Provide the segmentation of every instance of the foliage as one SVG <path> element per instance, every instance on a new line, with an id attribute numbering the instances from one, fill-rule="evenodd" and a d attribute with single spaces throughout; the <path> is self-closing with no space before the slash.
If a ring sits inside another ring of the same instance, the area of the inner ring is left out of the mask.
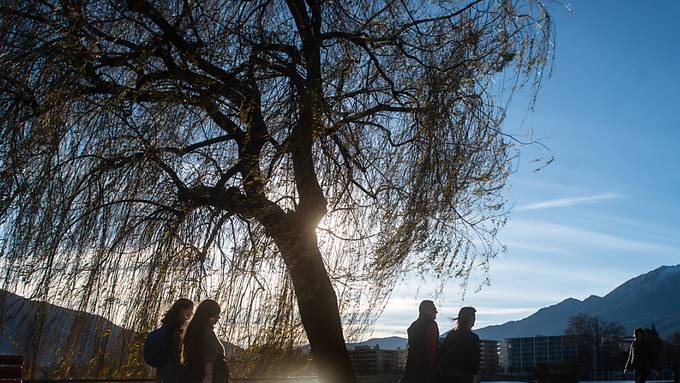
<path id="1" fill-rule="evenodd" d="M 567 327 L 565 330 L 565 335 L 570 335 L 581 336 L 593 339 L 601 339 L 619 337 L 624 336 L 624 327 L 618 322 L 608 322 L 603 320 L 596 316 L 591 316 L 587 314 L 580 313 L 569 317 Z"/>
<path id="2" fill-rule="evenodd" d="M 676 331 L 668 336 L 668 338 L 663 341 L 663 345 L 662 360 L 660 364 L 663 367 L 672 367 L 676 368 L 680 367 L 680 331 Z"/>
<path id="3" fill-rule="evenodd" d="M 551 20 L 540 2 L 499 0 L 451 1 L 178 1 L 50 0 L 7 3 L 0 8 L 0 231 L 0 252 L 4 287 L 102 314 L 139 331 L 153 327 L 162 309 L 178 296 L 213 297 L 224 306 L 221 334 L 239 345 L 271 344 L 290 349 L 305 341 L 298 311 L 305 277 L 291 277 L 296 266 L 320 255 L 320 274 L 328 272 L 347 334 L 351 337 L 370 327 L 402 272 L 412 270 L 431 272 L 439 279 L 466 278 L 474 267 L 483 269 L 504 248 L 495 238 L 508 213 L 502 190 L 511 171 L 519 141 L 501 130 L 505 108 L 516 88 L 527 83 L 537 90 L 551 56 Z M 316 252 L 295 248 L 299 231 L 305 233 Z"/>
<path id="4" fill-rule="evenodd" d="M 582 313 L 571 316 L 568 320 L 568 324 L 564 334 L 574 336 L 578 343 L 579 351 L 579 364 L 588 371 L 603 369 L 621 369 L 625 362 L 627 355 L 627 350 L 621 349 L 621 339 L 624 335 L 624 328 L 619 322 L 608 322 L 603 320 L 596 316 L 592 316 Z"/>

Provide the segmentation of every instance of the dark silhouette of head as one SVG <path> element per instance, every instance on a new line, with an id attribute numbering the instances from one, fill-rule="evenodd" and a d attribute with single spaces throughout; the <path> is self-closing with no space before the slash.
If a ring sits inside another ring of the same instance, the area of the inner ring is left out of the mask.
<path id="1" fill-rule="evenodd" d="M 184 325 L 193 310 L 193 303 L 191 300 L 184 298 L 179 298 L 171 307 L 165 314 L 161 321 L 165 325 L 175 326 L 176 325 Z"/>
<path id="2" fill-rule="evenodd" d="M 644 337 L 645 335 L 645 330 L 642 328 L 639 327 L 634 329 L 634 335 L 635 339 L 640 339 Z"/>
<path id="3" fill-rule="evenodd" d="M 420 303 L 419 308 L 419 312 L 421 315 L 425 315 L 433 319 L 436 319 L 437 310 L 435 305 L 433 301 L 431 300 L 424 300 Z"/>
<path id="4" fill-rule="evenodd" d="M 655 326 L 654 325 L 650 328 L 645 329 L 645 336 L 653 338 L 658 338 L 659 336 Z"/>
<path id="5" fill-rule="evenodd" d="M 203 334 L 207 331 L 212 331 L 212 328 L 219 318 L 221 311 L 219 304 L 215 301 L 210 299 L 206 299 L 199 304 L 192 318 L 187 327 L 184 338 L 183 360 L 193 363 L 201 358 L 201 354 L 204 350 L 207 339 Z"/>
<path id="6" fill-rule="evenodd" d="M 185 336 L 185 342 L 192 342 L 199 338 L 206 328 L 212 328 L 221 312 L 219 305 L 216 301 L 210 299 L 206 299 L 199 304 L 187 328 Z"/>
<path id="7" fill-rule="evenodd" d="M 456 329 L 470 329 L 473 327 L 476 317 L 475 312 L 476 314 L 476 309 L 468 306 L 469 307 L 462 307 L 459 311 L 458 316 L 456 319 L 457 323 L 456 324 Z"/>

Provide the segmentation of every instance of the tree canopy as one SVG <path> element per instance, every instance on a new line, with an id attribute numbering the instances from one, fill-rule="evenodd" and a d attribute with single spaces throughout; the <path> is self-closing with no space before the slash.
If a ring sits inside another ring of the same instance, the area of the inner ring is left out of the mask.
<path id="1" fill-rule="evenodd" d="M 565 330 L 565 335 L 571 335 L 585 337 L 601 343 L 603 338 L 621 337 L 624 336 L 624 328 L 622 324 L 616 321 L 608 322 L 601 319 L 599 317 L 581 313 L 569 317 L 567 326 Z"/>
<path id="2" fill-rule="evenodd" d="M 474 267 L 484 268 L 503 248 L 495 236 L 509 213 L 502 191 L 517 154 L 517 140 L 502 130 L 505 109 L 514 91 L 526 83 L 535 92 L 552 57 L 551 21 L 541 2 L 528 0 L 408 1 L 255 0 L 251 1 L 47 0 L 3 4 L 0 13 L 0 247 L 4 287 L 108 316 L 138 330 L 153 326 L 161 309 L 178 296 L 213 297 L 224 306 L 223 335 L 240 345 L 278 344 L 284 347 L 300 343 L 305 330 L 314 351 L 319 344 L 342 341 L 341 322 L 349 337 L 369 327 L 401 274 L 407 270 L 429 271 L 439 278 L 466 278 Z M 312 323 L 330 321 L 335 333 L 315 332 Z"/>
<path id="3" fill-rule="evenodd" d="M 599 370 L 614 369 L 618 370 L 624 365 L 627 357 L 627 351 L 621 349 L 620 343 L 625 331 L 621 323 L 614 321 L 609 322 L 603 320 L 596 316 L 581 313 L 569 317 L 567 326 L 565 330 L 565 335 L 573 336 L 578 346 L 578 361 L 580 365 L 584 370 L 584 377 L 595 380 L 600 379 Z"/>

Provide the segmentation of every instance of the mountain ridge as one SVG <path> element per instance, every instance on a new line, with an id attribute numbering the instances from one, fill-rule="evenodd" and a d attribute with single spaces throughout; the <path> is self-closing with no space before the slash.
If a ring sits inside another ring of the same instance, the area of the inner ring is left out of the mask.
<path id="1" fill-rule="evenodd" d="M 655 325 L 661 336 L 665 337 L 676 331 L 680 331 L 680 290 L 680 265 L 674 266 L 663 266 L 622 283 L 603 297 L 592 295 L 582 300 L 571 297 L 549 306 L 543 307 L 526 318 L 473 330 L 483 339 L 491 339 L 502 340 L 506 338 L 542 335 L 562 335 L 570 316 L 581 313 L 597 316 L 606 321 L 619 321 L 629 333 L 634 327 Z M 75 311 L 47 303 L 30 301 L 13 293 L 0 290 L 0 302 L 5 310 L 8 301 L 16 303 L 24 300 L 27 305 L 46 304 L 53 311 L 51 320 L 46 320 L 48 327 L 53 326 L 55 313 L 62 312 L 72 312 L 71 316 L 83 315 L 90 321 L 85 327 L 94 328 L 110 328 L 114 338 L 123 338 L 130 339 L 134 334 L 115 325 L 105 318 L 98 315 Z M 35 311 L 30 310 L 14 322 L 8 321 L 0 314 L 3 323 L 0 327 L 0 353 L 25 353 L 17 348 L 16 339 L 7 336 L 8 332 L 20 337 L 28 336 Z M 407 339 L 396 336 L 382 338 L 372 338 L 367 341 L 348 343 L 347 347 L 351 350 L 359 346 L 377 346 L 385 350 L 406 349 Z M 59 320 L 60 327 L 49 330 L 60 334 L 67 328 L 74 325 L 76 319 Z M 120 349 L 121 344 L 109 345 L 111 340 L 94 340 L 99 346 Z M 43 368 L 50 360 L 37 358 L 35 366 Z M 61 343 L 41 348 L 57 349 L 67 347 Z M 27 350 L 34 353 L 38 350 Z"/>
<path id="2" fill-rule="evenodd" d="M 134 372 L 134 376 L 151 376 L 153 370 L 142 361 L 141 348 L 146 335 L 117 325 L 108 319 L 100 315 L 63 307 L 46 302 L 30 300 L 8 291 L 0 289 L 0 354 L 15 354 L 24 356 L 24 370 L 31 379 L 56 378 L 62 376 L 81 376 L 95 377 L 99 375 L 109 377 L 122 372 Z M 243 351 L 240 347 L 220 339 L 228 356 Z"/>
<path id="3" fill-rule="evenodd" d="M 533 314 L 521 320 L 507 322 L 500 325 L 488 326 L 475 331 L 482 338 L 502 340 L 506 338 L 542 335 L 561 335 L 566 327 L 569 317 L 581 313 L 597 317 L 606 321 L 616 321 L 622 324 L 627 332 L 638 326 L 646 327 L 654 324 L 662 336 L 667 336 L 676 331 L 680 331 L 680 293 L 680 265 L 663 266 L 622 283 L 604 296 L 592 295 L 582 301 L 574 298 L 567 298 L 556 304 L 542 308 Z"/>
<path id="4" fill-rule="evenodd" d="M 563 334 L 570 316 L 581 313 L 599 317 L 604 320 L 620 322 L 624 326 L 626 333 L 630 333 L 636 327 L 648 327 L 654 324 L 662 337 L 666 337 L 676 331 L 680 331 L 680 265 L 663 266 L 625 281 L 603 297 L 593 294 L 582 300 L 570 297 L 551 305 L 539 309 L 534 313 L 525 318 L 474 330 L 482 339 L 493 339 L 501 341 L 511 337 L 524 337 L 542 335 L 546 336 Z M 348 348 L 358 346 L 378 346 L 383 349 L 396 349 L 393 344 L 403 344 L 405 349 L 407 339 L 400 337 L 390 337 L 386 338 L 372 338 L 366 341 L 348 344 Z"/>
<path id="5" fill-rule="evenodd" d="M 150 370 L 143 365 L 140 358 L 129 358 L 135 351 L 134 344 L 139 341 L 139 334 L 116 325 L 102 316 L 59 306 L 44 302 L 30 300 L 8 291 L 0 290 L 0 354 L 18 354 L 24 356 L 24 370 L 33 379 L 49 378 L 74 374 L 78 376 L 95 376 L 100 373 L 105 373 L 125 367 L 147 376 Z"/>

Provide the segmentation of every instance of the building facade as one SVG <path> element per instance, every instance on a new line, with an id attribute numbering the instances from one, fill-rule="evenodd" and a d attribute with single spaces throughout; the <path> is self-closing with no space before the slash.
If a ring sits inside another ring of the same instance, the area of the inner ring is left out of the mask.
<path id="1" fill-rule="evenodd" d="M 480 340 L 480 373 L 483 375 L 493 375 L 499 372 L 501 367 L 500 358 L 500 352 L 501 348 L 499 342 L 494 340 Z"/>
<path id="2" fill-rule="evenodd" d="M 403 349 L 390 350 L 382 349 L 378 345 L 374 346 L 359 346 L 348 351 L 353 369 L 360 374 L 382 374 L 399 373 L 403 372 L 405 366 L 407 354 L 407 350 Z M 499 342 L 494 340 L 480 340 L 480 374 L 488 376 L 492 376 L 498 373 L 501 367 L 500 358 L 500 353 L 501 347 Z"/>
<path id="3" fill-rule="evenodd" d="M 507 373 L 514 374 L 531 374 L 539 364 L 560 364 L 576 362 L 578 358 L 578 343 L 575 337 L 569 336 L 537 336 L 535 337 L 511 338 L 506 339 L 505 343 L 504 362 Z"/>
<path id="4" fill-rule="evenodd" d="M 404 368 L 406 360 L 406 350 L 399 349 L 395 350 L 387 350 L 381 349 L 376 345 L 375 347 L 367 346 L 359 346 L 352 350 L 348 351 L 354 371 L 360 374 L 371 374 L 398 373 L 402 372 Z"/>

